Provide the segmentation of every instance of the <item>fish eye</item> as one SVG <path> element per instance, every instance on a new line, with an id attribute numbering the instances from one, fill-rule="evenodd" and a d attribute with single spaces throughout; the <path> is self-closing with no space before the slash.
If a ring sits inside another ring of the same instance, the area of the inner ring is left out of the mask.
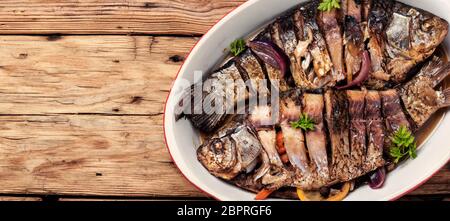
<path id="1" fill-rule="evenodd" d="M 219 139 L 215 139 L 211 144 L 212 150 L 216 153 L 224 152 L 223 151 L 223 142 Z"/>

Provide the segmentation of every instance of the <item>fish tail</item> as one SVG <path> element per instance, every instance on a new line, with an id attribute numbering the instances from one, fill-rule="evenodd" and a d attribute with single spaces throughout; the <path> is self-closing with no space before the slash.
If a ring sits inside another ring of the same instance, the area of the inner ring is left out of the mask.
<path id="1" fill-rule="evenodd" d="M 429 75 L 433 83 L 432 87 L 436 87 L 439 84 L 449 75 L 450 75 L 450 62 L 444 62 L 440 59 L 436 60 L 437 57 L 434 57 L 432 61 L 430 63 L 425 69 L 424 67 L 425 74 Z"/>

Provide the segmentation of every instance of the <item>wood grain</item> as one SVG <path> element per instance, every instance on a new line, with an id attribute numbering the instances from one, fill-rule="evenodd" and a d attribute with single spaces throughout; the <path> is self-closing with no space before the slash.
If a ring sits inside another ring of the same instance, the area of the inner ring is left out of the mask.
<path id="1" fill-rule="evenodd" d="M 30 197 L 14 196 L 0 196 L 0 201 L 42 201 L 42 198 L 38 197 Z"/>
<path id="2" fill-rule="evenodd" d="M 170 159 L 163 141 L 162 117 L 163 105 L 172 81 L 183 58 L 197 39 L 189 38 L 114 36 L 66 36 L 59 39 L 51 39 L 35 36 L 0 36 L 0 74 L 3 78 L 0 82 L 0 92 L 2 96 L 0 107 L 0 187 L 1 193 L 24 194 L 91 195 L 166 197 L 197 197 L 203 195 L 184 180 Z M 169 59 L 176 55 L 178 59 Z"/>
<path id="3" fill-rule="evenodd" d="M 133 33 L 183 35 L 196 35 L 203 34 L 225 14 L 244 2 L 244 0 L 131 0 L 124 1 L 110 0 L 30 0 L 26 1 L 14 0 L 1 0 L 0 5 L 0 34 L 50 34 L 54 33 L 69 34 L 122 34 Z"/>
<path id="4" fill-rule="evenodd" d="M 66 36 L 59 39 L 50 39 L 38 36 L 0 36 L 0 73 L 2 77 L 0 83 L 0 114 L 37 114 L 70 113 L 122 114 L 145 115 L 153 115 L 162 114 L 167 93 L 183 59 L 198 39 L 194 38 L 181 38 L 134 36 Z"/>
<path id="5" fill-rule="evenodd" d="M 162 119 L 163 106 L 172 82 L 183 59 L 198 39 L 186 37 L 111 36 L 62 36 L 58 38 L 42 36 L 0 36 L 0 95 L 0 181 L 0 194 L 35 194 L 65 196 L 90 196 L 163 198 L 192 197 L 206 197 L 185 180 L 175 167 L 168 154 L 163 140 Z M 441 194 L 450 194 L 450 169 L 448 165 L 427 183 L 411 194 L 418 196 Z"/>
<path id="6" fill-rule="evenodd" d="M 0 116 L 0 126 L 0 187 L 1 193 L 42 194 L 93 196 L 106 195 L 110 196 L 185 197 L 194 197 L 203 196 L 181 176 L 171 161 L 162 141 L 162 121 L 161 116 L 144 117 L 140 116 L 92 116 L 59 115 L 55 116 Z"/>

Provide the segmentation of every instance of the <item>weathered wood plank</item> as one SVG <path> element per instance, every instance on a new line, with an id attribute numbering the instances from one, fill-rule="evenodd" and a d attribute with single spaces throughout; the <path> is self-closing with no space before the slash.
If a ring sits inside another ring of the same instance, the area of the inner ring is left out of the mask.
<path id="1" fill-rule="evenodd" d="M 90 196 L 88 195 L 167 197 L 173 196 L 184 197 L 196 197 L 204 196 L 185 180 L 176 169 L 169 156 L 163 143 L 162 124 L 161 116 L 146 117 L 142 116 L 91 116 L 60 115 L 56 116 L 0 116 L 0 181 L 0 189 L 2 193 L 11 194 L 49 194 Z"/>
<path id="2" fill-rule="evenodd" d="M 133 33 L 198 35 L 203 34 L 225 14 L 244 2 L 244 0 L 204 0 L 200 1 L 196 0 L 129 0 L 125 1 L 109 0 L 68 0 L 64 1 L 48 0 L 31 0 L 27 1 L 13 0 L 1 0 L 0 5 L 0 34 L 49 34 L 53 33 L 72 34 L 120 34 Z"/>
<path id="3" fill-rule="evenodd" d="M 40 194 L 108 196 L 185 197 L 194 197 L 205 196 L 184 180 L 170 160 L 163 141 L 162 118 L 163 106 L 172 82 L 181 62 L 197 39 L 193 38 L 152 37 L 138 36 L 65 36 L 59 39 L 35 36 L 0 36 L 0 75 L 4 76 L 0 84 L 1 99 L 0 104 L 0 119 L 0 192 L 12 194 Z"/>
<path id="4" fill-rule="evenodd" d="M 42 198 L 38 197 L 25 197 L 9 196 L 0 196 L 0 201 L 42 201 Z"/>
<path id="5" fill-rule="evenodd" d="M 57 39 L 35 36 L 0 36 L 0 74 L 3 78 L 0 82 L 0 114 L 37 114 L 60 113 L 95 113 L 118 114 L 161 114 L 167 93 L 183 59 L 198 39 L 194 38 L 153 37 L 137 36 L 67 36 Z"/>

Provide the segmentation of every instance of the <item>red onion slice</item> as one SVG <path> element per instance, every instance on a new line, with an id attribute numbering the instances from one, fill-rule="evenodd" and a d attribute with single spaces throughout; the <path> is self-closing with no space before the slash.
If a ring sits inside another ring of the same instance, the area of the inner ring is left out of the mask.
<path id="1" fill-rule="evenodd" d="M 373 189 L 378 189 L 382 187 L 385 181 L 386 177 L 386 171 L 384 167 L 382 167 L 378 169 L 370 175 L 369 186 Z"/>
<path id="2" fill-rule="evenodd" d="M 368 78 L 371 71 L 371 61 L 369 53 L 367 50 L 364 50 L 363 54 L 362 55 L 362 62 L 361 69 L 357 77 L 351 82 L 344 86 L 339 87 L 335 87 L 339 90 L 342 90 L 350 88 L 354 86 L 361 86 Z"/>
<path id="3" fill-rule="evenodd" d="M 253 41 L 248 43 L 248 45 L 251 49 L 263 62 L 267 63 L 277 69 L 281 71 L 282 77 L 285 75 L 288 69 L 289 65 L 289 60 L 288 58 L 283 51 L 283 50 L 273 43 L 268 41 Z"/>

